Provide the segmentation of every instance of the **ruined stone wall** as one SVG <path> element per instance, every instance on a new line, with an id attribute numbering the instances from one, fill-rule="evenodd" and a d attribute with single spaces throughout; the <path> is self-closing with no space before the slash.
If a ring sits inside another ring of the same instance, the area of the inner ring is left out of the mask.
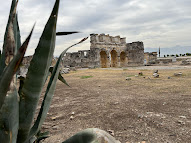
<path id="1" fill-rule="evenodd" d="M 26 56 L 25 58 L 24 56 L 21 66 L 19 68 L 18 75 L 25 77 L 28 71 L 29 66 L 33 56 Z"/>
<path id="2" fill-rule="evenodd" d="M 100 35 L 96 34 L 91 34 L 90 37 L 91 35 L 90 44 L 91 42 L 90 50 L 97 49 L 99 49 L 99 53 L 98 56 L 100 60 L 100 67 L 123 67 L 127 66 L 127 55 L 128 53 L 126 51 L 126 38 L 120 38 L 120 36 L 116 36 L 114 37 L 109 35 L 101 34 Z M 120 56 L 122 52 L 123 58 L 123 64 L 121 64 L 120 59 L 121 61 L 121 57 Z"/>
<path id="3" fill-rule="evenodd" d="M 79 51 L 77 52 L 71 53 L 67 53 L 65 57 L 64 58 L 64 66 L 77 67 L 101 67 L 105 68 L 114 67 L 119 67 L 136 66 L 143 65 L 144 61 L 144 47 L 143 42 L 140 42 L 126 43 L 126 38 L 121 38 L 120 36 L 116 36 L 114 37 L 109 35 L 101 34 L 100 35 L 96 34 L 90 34 L 90 50 Z"/>
<path id="4" fill-rule="evenodd" d="M 157 58 L 157 52 L 150 52 L 152 53 L 147 52 L 145 54 L 144 52 L 144 57 L 145 63 L 143 64 L 154 64 L 158 63 Z"/>
<path id="5" fill-rule="evenodd" d="M 115 36 L 115 37 L 103 34 L 97 35 L 99 34 L 91 34 L 90 37 L 91 35 L 90 39 L 91 37 L 90 42 L 91 44 L 90 49 L 92 49 L 97 48 L 101 50 L 105 50 L 109 52 L 110 52 L 114 49 L 118 52 L 124 51 L 126 48 L 126 38 L 120 38 L 120 36 Z"/>
<path id="6" fill-rule="evenodd" d="M 33 56 L 25 56 L 23 59 L 22 63 L 19 69 L 18 73 L 20 76 L 24 76 L 25 77 L 28 71 L 28 69 L 30 65 L 31 59 L 32 61 Z M 52 60 L 51 66 L 54 66 L 56 64 L 57 60 L 58 59 L 54 58 Z"/>
<path id="7" fill-rule="evenodd" d="M 139 41 L 137 42 L 127 43 L 128 59 L 128 66 L 139 66 L 144 64 L 144 47 L 143 42 L 139 42 Z"/>
<path id="8" fill-rule="evenodd" d="M 31 60 L 32 60 L 32 57 L 34 56 L 25 56 L 23 59 L 22 64 L 25 65 L 29 65 Z"/>
<path id="9" fill-rule="evenodd" d="M 99 67 L 99 61 L 98 57 L 99 59 L 98 55 L 97 57 L 98 53 L 96 49 L 94 50 L 85 50 L 71 53 L 67 53 L 65 57 L 64 56 L 64 60 L 63 64 L 66 68 L 66 66 L 75 67 L 80 67 L 84 68 L 91 67 Z"/>

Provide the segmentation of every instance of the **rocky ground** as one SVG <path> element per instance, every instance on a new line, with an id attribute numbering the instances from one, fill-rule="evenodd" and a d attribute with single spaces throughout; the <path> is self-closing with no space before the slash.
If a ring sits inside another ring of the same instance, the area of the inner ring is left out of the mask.
<path id="1" fill-rule="evenodd" d="M 46 120 L 42 128 L 45 131 L 50 131 L 50 137 L 43 142 L 48 143 L 60 143 L 69 137 L 81 130 L 88 128 L 99 128 L 109 132 L 117 139 L 124 143 L 129 142 L 133 143 L 142 141 L 154 143 L 189 143 L 191 139 L 191 71 L 190 67 L 168 67 L 164 68 L 158 67 L 151 68 L 151 67 L 116 69 L 87 69 L 74 71 L 64 75 L 65 78 L 71 87 L 67 87 L 62 82 L 58 81 L 56 90 L 51 107 Z M 154 78 L 152 72 L 157 69 L 158 69 L 159 78 Z M 178 76 L 174 76 L 174 73 L 178 73 L 182 71 L 182 75 Z M 144 75 L 138 75 L 141 71 Z"/>

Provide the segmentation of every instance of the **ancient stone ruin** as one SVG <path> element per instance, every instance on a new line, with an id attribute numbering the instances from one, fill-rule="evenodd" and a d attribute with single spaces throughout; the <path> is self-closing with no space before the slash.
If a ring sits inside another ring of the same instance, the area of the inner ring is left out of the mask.
<path id="1" fill-rule="evenodd" d="M 120 38 L 120 36 L 116 36 L 114 37 L 109 35 L 101 34 L 100 35 L 96 34 L 90 34 L 90 50 L 85 50 L 71 53 L 67 53 L 65 57 L 64 58 L 64 66 L 75 67 L 83 67 L 81 68 L 90 67 L 100 67 L 104 68 L 115 67 L 139 66 L 144 64 L 144 47 L 143 42 L 139 42 L 126 43 L 126 38 Z"/>
<path id="2" fill-rule="evenodd" d="M 157 60 L 157 52 L 152 52 L 148 53 L 150 52 L 145 52 L 144 55 L 144 65 L 155 64 L 156 64 Z"/>

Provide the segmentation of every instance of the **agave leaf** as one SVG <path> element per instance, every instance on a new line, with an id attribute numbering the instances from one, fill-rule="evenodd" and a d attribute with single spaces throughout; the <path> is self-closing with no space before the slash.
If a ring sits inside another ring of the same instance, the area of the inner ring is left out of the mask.
<path id="1" fill-rule="evenodd" d="M 92 131 L 86 129 L 86 130 L 80 132 L 71 137 L 63 142 L 61 143 L 92 143 L 92 142 L 96 137 Z"/>
<path id="2" fill-rule="evenodd" d="M 57 32 L 56 35 L 57 36 L 70 35 L 71 34 L 78 33 L 80 32 L 75 31 L 73 32 Z"/>
<path id="3" fill-rule="evenodd" d="M 37 134 L 41 127 L 45 119 L 49 109 L 53 95 L 55 90 L 56 84 L 56 82 L 58 78 L 59 72 L 60 74 L 60 69 L 63 57 L 67 51 L 69 49 L 75 45 L 79 44 L 80 43 L 81 43 L 87 39 L 88 38 L 84 38 L 84 39 L 77 43 L 69 47 L 62 52 L 59 57 L 56 63 L 56 64 L 53 69 L 51 77 L 48 84 L 44 98 L 42 103 L 41 108 L 36 121 L 35 122 L 35 123 L 31 129 L 29 137 L 30 138 L 36 134 Z"/>
<path id="4" fill-rule="evenodd" d="M 6 60 L 10 61 L 11 60 L 13 56 L 12 54 L 14 54 L 15 41 L 14 36 L 13 26 L 13 22 L 15 18 L 16 13 L 16 9 L 18 1 L 19 0 L 15 1 L 17 0 L 12 0 L 12 1 L 9 17 L 5 33 L 4 38 L 3 48 L 2 55 L 0 61 L 0 78 L 6 66 L 5 62 Z"/>
<path id="5" fill-rule="evenodd" d="M 59 74 L 58 79 L 66 85 L 70 87 L 69 85 L 59 71 Z"/>
<path id="6" fill-rule="evenodd" d="M 17 13 L 13 24 L 14 32 L 15 42 L 16 46 L 15 51 L 16 53 L 21 46 L 21 41 L 20 30 L 18 20 L 18 16 Z"/>
<path id="7" fill-rule="evenodd" d="M 14 57 L 13 59 L 5 69 L 3 73 L 2 72 L 2 76 L 0 82 L 0 108 L 0 110 L 2 106 L 4 102 L 4 100 L 6 95 L 13 77 L 19 67 L 19 66 L 21 63 L 25 53 L 27 47 L 31 37 L 34 27 L 34 25 L 29 35 L 17 53 Z"/>
<path id="8" fill-rule="evenodd" d="M 20 112 L 19 119 L 19 129 L 18 138 L 17 142 L 21 143 L 25 142 L 28 136 L 32 123 L 36 109 L 46 78 L 47 80 L 48 72 L 49 68 L 51 64 L 55 47 L 56 32 L 56 28 L 58 13 L 59 4 L 60 0 L 56 0 L 54 7 L 47 23 L 44 29 L 43 33 L 41 37 L 38 45 L 33 56 L 33 59 L 31 60 L 27 75 L 22 89 L 20 93 L 19 114 Z"/>
<path id="9" fill-rule="evenodd" d="M 31 139 L 24 143 L 36 143 L 37 137 L 35 136 L 34 135 Z"/>
<path id="10" fill-rule="evenodd" d="M 17 13 L 13 24 L 14 31 L 15 45 L 15 55 L 16 53 L 19 49 L 21 46 L 21 39 L 19 25 L 18 20 L 18 16 Z M 19 73 L 16 73 L 16 78 L 18 74 Z M 16 80 L 17 82 L 17 77 Z"/>
<path id="11" fill-rule="evenodd" d="M 36 136 L 37 137 L 36 142 L 36 143 L 40 143 L 40 141 L 45 139 L 49 137 L 50 137 L 50 133 L 47 131 L 48 132 L 43 132 L 43 133 L 39 131 Z"/>
<path id="12" fill-rule="evenodd" d="M 120 143 L 119 141 L 115 140 L 115 138 L 113 137 L 108 133 L 102 130 L 95 128 L 88 128 L 90 129 L 86 129 L 80 132 L 63 142 L 61 143 Z"/>
<path id="13" fill-rule="evenodd" d="M 19 115 L 18 98 L 18 94 L 16 89 L 14 86 L 13 90 L 9 91 L 6 97 L 3 105 L 0 111 L 0 141 L 3 143 L 16 143 L 17 136 L 19 124 Z"/>
<path id="14" fill-rule="evenodd" d="M 66 85 L 70 87 L 69 85 L 64 78 L 64 76 L 63 78 L 60 72 L 59 71 L 58 79 Z M 52 75 L 53 69 L 52 65 L 49 69 L 49 71 Z"/>

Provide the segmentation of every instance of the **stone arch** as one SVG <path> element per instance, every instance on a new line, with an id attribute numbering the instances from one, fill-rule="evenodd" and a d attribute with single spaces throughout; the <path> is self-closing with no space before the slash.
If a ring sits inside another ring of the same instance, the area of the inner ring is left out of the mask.
<path id="1" fill-rule="evenodd" d="M 118 56 L 116 50 L 112 50 L 111 53 L 111 67 L 117 67 L 118 60 Z"/>
<path id="2" fill-rule="evenodd" d="M 100 57 L 101 67 L 103 68 L 107 68 L 108 63 L 107 54 L 105 51 L 101 51 L 100 53 Z"/>
<path id="3" fill-rule="evenodd" d="M 123 50 L 120 54 L 120 65 L 121 67 L 125 67 L 127 61 L 126 54 Z"/>

